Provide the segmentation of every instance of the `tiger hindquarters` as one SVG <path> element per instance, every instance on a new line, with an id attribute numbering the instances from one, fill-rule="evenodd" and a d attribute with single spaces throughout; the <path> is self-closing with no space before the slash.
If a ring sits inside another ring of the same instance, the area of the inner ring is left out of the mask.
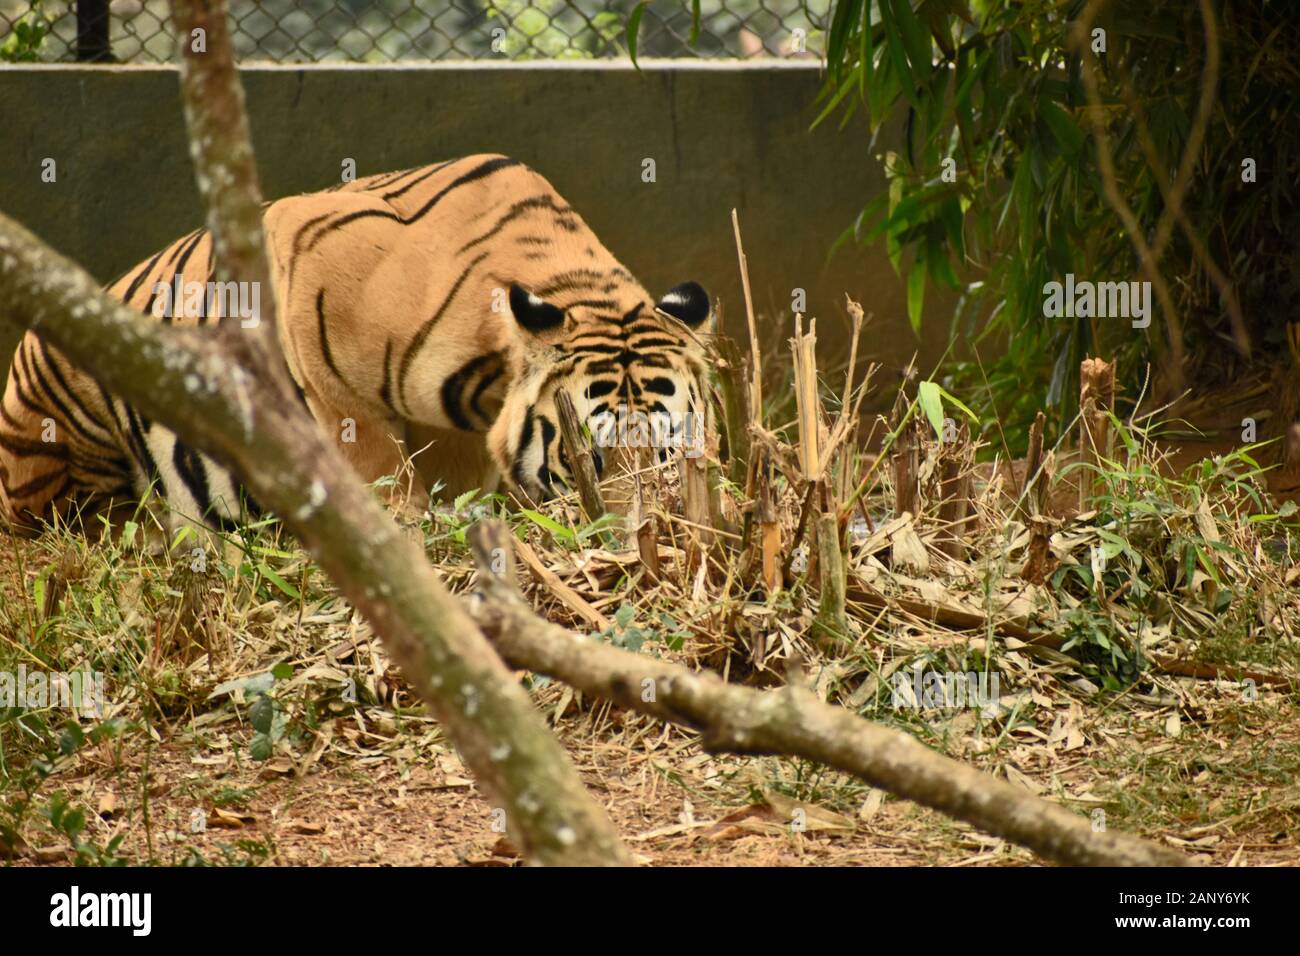
<path id="1" fill-rule="evenodd" d="M 110 501 L 132 498 L 132 470 L 130 460 L 122 451 L 105 396 L 89 376 L 74 367 L 29 331 L 16 348 L 0 406 L 0 522 L 23 534 L 37 534 L 46 523 L 57 518 L 67 522 L 94 513 Z"/>

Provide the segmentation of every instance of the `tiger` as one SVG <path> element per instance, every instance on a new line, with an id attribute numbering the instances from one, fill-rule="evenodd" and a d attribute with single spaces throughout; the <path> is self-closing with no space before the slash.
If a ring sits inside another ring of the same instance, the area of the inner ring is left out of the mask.
<path id="1" fill-rule="evenodd" d="M 415 460 L 417 495 L 506 487 L 526 500 L 543 501 L 571 486 L 570 463 L 560 441 L 556 395 L 567 392 L 582 423 L 605 425 L 625 407 L 670 421 L 709 421 L 707 337 L 715 310 L 697 281 L 680 282 L 655 301 L 544 177 L 517 159 L 481 154 L 363 178 L 264 204 L 263 221 L 273 290 L 278 304 L 277 339 L 299 398 L 363 481 L 376 482 Z M 66 520 L 155 493 L 174 511 L 223 530 L 236 527 L 262 511 L 228 470 L 110 393 L 31 331 L 16 346 L 0 408 L 0 516 L 17 529 L 35 533 L 57 517 Z M 259 290 L 224 288 L 214 280 L 213 241 L 202 227 L 176 241 L 109 284 L 107 292 L 128 306 L 175 325 L 257 321 Z M 608 466 L 607 441 L 591 450 L 598 475 Z"/>

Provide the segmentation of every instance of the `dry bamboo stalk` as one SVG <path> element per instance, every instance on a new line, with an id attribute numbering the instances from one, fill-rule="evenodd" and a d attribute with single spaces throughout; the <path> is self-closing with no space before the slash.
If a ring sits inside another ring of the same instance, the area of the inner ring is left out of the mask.
<path id="1" fill-rule="evenodd" d="M 1085 510 L 1088 498 L 1092 497 L 1098 484 L 1102 458 L 1109 457 L 1110 431 L 1108 414 L 1114 405 L 1115 383 L 1115 365 L 1099 358 L 1087 358 L 1080 365 L 1080 456 L 1086 467 L 1080 470 L 1079 510 Z"/>
<path id="2" fill-rule="evenodd" d="M 752 359 L 752 370 L 750 396 L 750 422 L 755 425 L 762 426 L 762 373 L 761 354 L 746 257 L 743 248 L 737 211 L 732 209 L 732 220 L 745 303 Z"/>
<path id="3" fill-rule="evenodd" d="M 651 582 L 657 583 L 661 576 L 658 548 L 657 522 L 646 506 L 644 485 L 639 475 L 634 475 L 634 506 L 633 523 L 640 563 Z"/>
<path id="4" fill-rule="evenodd" d="M 813 634 L 824 651 L 829 651 L 848 640 L 850 635 L 846 610 L 846 571 L 841 546 L 837 508 L 824 506 L 815 517 L 815 527 L 820 588 L 818 613 L 814 621 Z M 820 497 L 826 493 L 825 485 L 819 485 Z"/>
<path id="5" fill-rule="evenodd" d="M 1030 630 L 1027 621 L 1016 619 L 997 619 L 980 612 L 921 599 L 887 594 L 878 590 L 855 575 L 848 590 L 848 596 L 854 603 L 870 609 L 900 611 L 926 622 L 957 630 L 983 631 L 990 628 L 1001 637 L 1012 637 L 1030 643 L 1037 643 L 1046 636 Z"/>
<path id="6" fill-rule="evenodd" d="M 844 391 L 841 402 L 840 418 L 836 428 L 837 433 L 843 423 L 849 423 L 849 427 L 856 427 L 857 413 L 857 404 L 853 400 L 857 353 L 861 331 L 865 321 L 865 314 L 860 304 L 846 296 L 846 306 L 853 323 L 849 360 Z M 849 491 L 850 469 L 852 458 L 851 454 L 840 456 L 844 463 L 839 476 L 837 500 L 842 501 L 846 499 Z M 839 443 L 833 439 L 830 445 L 834 446 Z M 828 448 L 827 455 L 831 455 L 832 451 Z M 870 369 L 866 375 L 870 378 Z"/>
<path id="7" fill-rule="evenodd" d="M 919 451 L 914 428 L 909 425 L 898 437 L 895 453 L 890 457 L 894 475 L 895 495 L 895 514 L 900 515 L 906 512 L 918 514 L 918 491 Z"/>
<path id="8" fill-rule="evenodd" d="M 512 536 L 511 543 L 517 555 L 550 594 L 583 619 L 596 630 L 603 631 L 611 627 L 613 622 L 594 607 L 572 588 L 563 582 L 539 557 L 527 543 Z"/>
<path id="9" fill-rule="evenodd" d="M 569 461 L 571 474 L 576 484 L 580 501 L 589 521 L 595 521 L 604 515 L 607 510 L 600 490 L 590 450 L 582 435 L 581 426 L 571 399 L 566 391 L 560 390 L 556 392 L 556 408 L 559 420 L 560 436 Z"/>
<path id="10" fill-rule="evenodd" d="M 1048 491 L 1052 486 L 1056 473 L 1056 458 L 1054 450 L 1048 450 L 1044 456 L 1035 488 L 1036 501 L 1039 514 L 1049 514 L 1051 507 Z"/>
<path id="11" fill-rule="evenodd" d="M 728 452 L 728 478 L 734 484 L 738 486 L 746 479 L 745 471 L 750 461 L 750 438 L 748 427 L 745 392 L 746 388 L 743 372 L 743 361 L 737 344 L 730 338 L 719 336 L 715 342 L 718 355 L 717 369 L 722 412 Z"/>
<path id="12" fill-rule="evenodd" d="M 865 314 L 860 304 L 850 298 L 846 295 L 847 308 L 853 323 L 848 369 L 846 373 L 846 381 L 841 406 L 842 410 L 846 410 L 850 407 L 853 390 L 857 353 L 861 330 L 865 320 Z"/>
<path id="13" fill-rule="evenodd" d="M 771 471 L 768 448 L 763 447 L 757 457 L 756 491 L 757 495 L 755 505 L 759 536 L 762 578 L 768 593 L 774 593 L 782 588 L 783 580 L 780 561 L 781 545 L 781 532 L 774 494 L 771 485 Z"/>
<path id="14" fill-rule="evenodd" d="M 712 545 L 714 539 L 710 530 L 712 526 L 710 510 L 707 464 L 704 457 L 690 457 L 683 454 L 678 457 L 678 467 L 684 516 L 691 525 L 688 532 L 690 544 L 688 566 L 692 572 L 697 568 L 705 553 Z"/>
<path id="15" fill-rule="evenodd" d="M 820 408 L 815 350 L 816 344 L 816 319 L 811 320 L 807 334 L 803 333 L 802 316 L 797 314 L 795 318 L 795 334 L 791 342 L 792 350 L 799 439 L 797 451 L 803 477 L 808 481 L 818 481 L 821 475 L 821 463 L 819 441 Z"/>
<path id="16" fill-rule="evenodd" d="M 1026 518 L 1033 514 L 1042 513 L 1045 490 L 1045 482 L 1041 481 L 1035 484 L 1035 480 L 1042 466 L 1043 460 L 1043 433 L 1045 425 L 1045 413 L 1040 410 L 1030 428 L 1025 472 L 1020 495 L 1020 509 Z"/>
<path id="17" fill-rule="evenodd" d="M 823 476 L 820 436 L 821 415 L 816 356 L 816 319 L 811 320 L 806 335 L 803 330 L 802 316 L 796 314 L 792 344 L 799 439 L 799 460 L 803 475 L 812 489 L 815 572 L 820 585 L 819 609 L 811 630 L 815 639 L 828 652 L 849 636 L 845 604 L 845 569 L 839 533 L 838 509 L 830 499 L 830 488 Z"/>
<path id="18" fill-rule="evenodd" d="M 968 512 L 970 492 L 969 431 L 964 422 L 958 430 L 954 441 L 940 444 L 941 466 L 939 519 L 943 530 L 940 545 L 942 551 L 954 560 L 964 560 L 966 552 L 964 537 L 966 516 Z"/>
<path id="19" fill-rule="evenodd" d="M 653 516 L 648 516 L 636 527 L 636 538 L 640 562 L 648 577 L 652 583 L 657 583 L 661 577 L 661 571 L 658 552 L 658 540 L 656 528 L 656 522 Z"/>
<path id="20" fill-rule="evenodd" d="M 1022 579 L 1037 585 L 1043 585 L 1053 569 L 1053 560 L 1050 550 L 1050 538 L 1053 526 L 1051 520 L 1039 513 L 1030 517 L 1029 524 L 1031 534 L 1026 562 L 1020 574 Z"/>
<path id="21" fill-rule="evenodd" d="M 724 515 L 722 490 L 723 472 L 720 464 L 715 457 L 710 456 L 704 460 L 705 478 L 710 519 L 709 523 L 712 527 L 728 532 L 734 532 L 735 528 L 733 523 L 727 520 Z"/>
<path id="22" fill-rule="evenodd" d="M 805 495 L 796 529 L 784 562 L 782 566 L 782 579 L 790 575 L 795 554 L 801 543 L 814 509 L 817 488 L 817 484 L 810 484 Z"/>

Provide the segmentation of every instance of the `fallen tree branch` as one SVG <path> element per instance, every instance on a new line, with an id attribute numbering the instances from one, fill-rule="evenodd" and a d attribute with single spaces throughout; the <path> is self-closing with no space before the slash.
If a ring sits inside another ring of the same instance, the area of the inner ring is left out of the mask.
<path id="1" fill-rule="evenodd" d="M 1069 865 L 1192 865 L 1194 860 L 1176 851 L 1121 833 L 1093 831 L 1088 821 L 1066 809 L 932 751 L 904 733 L 873 724 L 844 709 L 820 701 L 807 689 L 794 685 L 775 691 L 763 691 L 726 684 L 714 672 L 695 672 L 676 664 L 612 647 L 541 620 L 515 590 L 489 570 L 494 549 L 502 547 L 508 533 L 497 521 L 484 521 L 471 528 L 469 538 L 478 567 L 483 598 L 470 611 L 504 657 L 513 664 L 562 680 L 583 692 L 650 715 L 699 730 L 706 750 L 754 755 L 790 755 L 811 759 L 851 774 L 879 788 L 924 805 L 1030 849 L 1049 860 Z"/>

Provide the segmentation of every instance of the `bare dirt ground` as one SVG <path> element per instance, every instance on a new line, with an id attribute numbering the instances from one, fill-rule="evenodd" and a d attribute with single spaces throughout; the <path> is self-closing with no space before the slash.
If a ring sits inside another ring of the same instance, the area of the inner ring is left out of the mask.
<path id="1" fill-rule="evenodd" d="M 49 782 L 95 810 L 85 837 L 103 845 L 118 832 L 127 835 L 118 853 L 130 862 L 307 865 L 518 865 L 518 856 L 492 825 L 492 812 L 445 743 L 431 745 L 425 760 L 410 747 L 368 753 L 363 741 L 350 745 L 341 737 L 323 758 L 300 776 L 287 761 L 261 767 L 239 757 L 234 739 L 207 750 L 172 742 L 115 756 L 97 753 L 56 774 Z M 764 761 L 709 757 L 674 732 L 648 734 L 640 752 L 591 738 L 585 718 L 570 719 L 559 728 L 574 761 L 641 861 L 654 865 L 927 865 L 984 866 L 1035 863 L 1033 855 L 942 816 L 864 789 L 846 807 L 845 781 L 823 780 L 823 800 L 752 796 L 774 774 Z M 1090 794 L 1100 805 L 1141 780 L 1112 771 L 1113 760 L 1173 760 L 1205 799 L 1202 807 L 1148 807 L 1161 824 L 1141 828 L 1146 836 L 1180 845 L 1214 865 L 1276 866 L 1300 863 L 1296 809 L 1300 792 L 1263 780 L 1218 788 L 1209 780 L 1222 765 L 1249 758 L 1256 740 L 1296 752 L 1295 713 L 1290 710 L 1237 729 L 1243 737 L 1219 752 L 1219 766 L 1164 735 L 1162 727 L 1144 737 L 1114 738 L 1103 732 L 1050 770 L 1003 760 L 1000 774 L 1040 793 Z M 74 856 L 52 833 L 48 844 L 32 846 L 24 864 L 68 864 Z M 794 805 L 806 808 L 806 828 L 798 833 L 788 818 Z M 1225 815 L 1216 808 L 1254 802 L 1256 809 Z"/>

